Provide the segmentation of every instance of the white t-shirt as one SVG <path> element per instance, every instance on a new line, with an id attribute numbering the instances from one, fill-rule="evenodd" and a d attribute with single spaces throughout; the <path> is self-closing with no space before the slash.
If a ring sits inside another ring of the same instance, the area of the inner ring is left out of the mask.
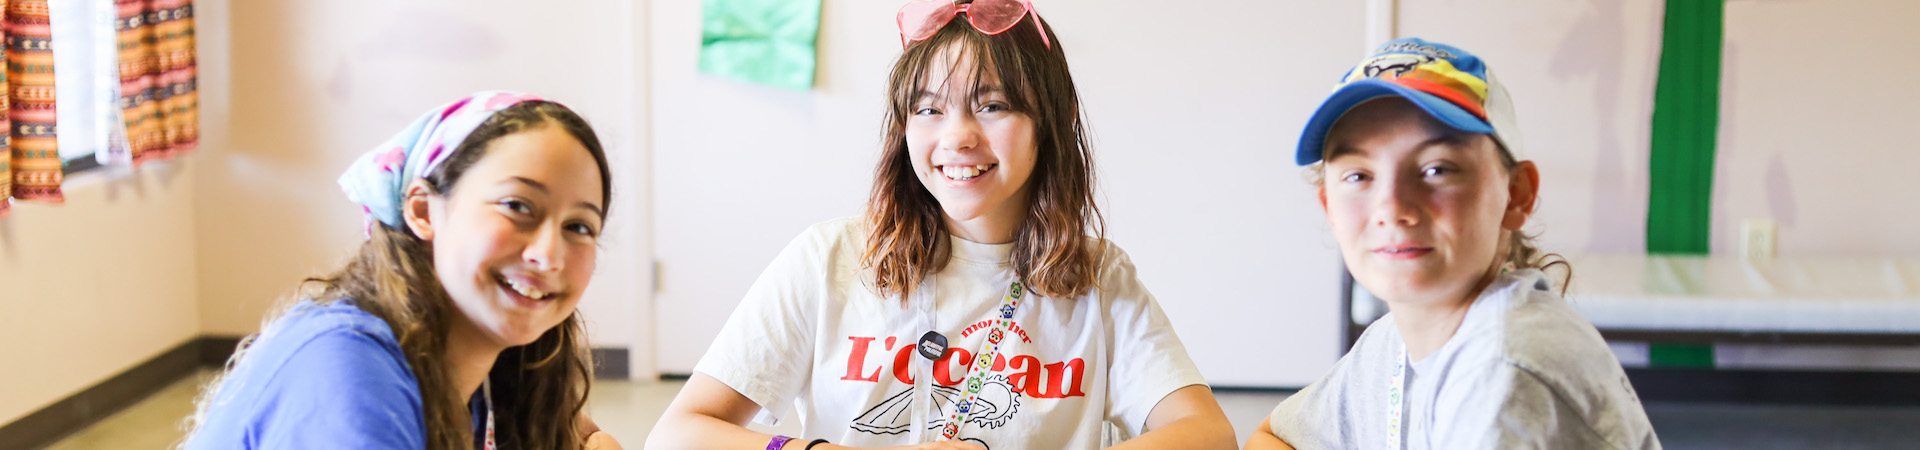
<path id="1" fill-rule="evenodd" d="M 1014 276 L 1008 261 L 1012 245 L 979 244 L 952 237 L 952 261 L 917 288 L 907 301 L 877 295 L 861 265 L 865 233 L 859 220 L 842 219 L 815 225 L 791 242 L 754 284 L 694 370 L 717 379 L 763 407 L 758 421 L 776 425 L 790 405 L 798 411 L 805 439 L 824 439 L 847 446 L 892 446 L 934 441 L 957 400 L 974 352 L 981 349 Z M 1100 447 L 1106 421 L 1133 436 L 1141 433 L 1151 408 L 1174 390 L 1205 383 L 1157 303 L 1135 276 L 1133 265 L 1120 249 L 1108 244 L 1097 288 L 1077 299 L 1048 298 L 1029 291 L 1015 314 L 1011 331 L 980 393 L 976 412 L 959 430 L 959 439 L 997 449 L 1088 449 Z M 949 352 L 937 363 L 918 355 L 916 343 L 930 329 L 948 337 Z"/>
<path id="2" fill-rule="evenodd" d="M 1400 432 L 1404 449 L 1661 449 L 1647 416 L 1619 363 L 1593 326 L 1569 307 L 1539 270 L 1519 270 L 1500 276 L 1473 303 L 1453 336 L 1432 354 L 1407 366 Z M 1388 449 L 1391 411 L 1388 388 L 1405 345 L 1391 312 L 1369 326 L 1347 355 L 1343 356 L 1325 377 L 1278 404 L 1269 417 L 1274 434 L 1298 449 Z"/>

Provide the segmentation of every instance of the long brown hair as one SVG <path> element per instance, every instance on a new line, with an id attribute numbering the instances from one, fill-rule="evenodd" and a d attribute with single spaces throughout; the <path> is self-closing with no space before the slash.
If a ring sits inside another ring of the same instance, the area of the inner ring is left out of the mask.
<path id="1" fill-rule="evenodd" d="M 302 285 L 302 294 L 284 302 L 266 318 L 270 324 L 304 298 L 319 304 L 350 301 L 360 309 L 383 320 L 391 328 L 413 372 L 421 394 L 428 450 L 472 449 L 474 438 L 466 393 L 454 392 L 445 355 L 451 322 L 456 319 L 453 302 L 435 274 L 432 246 L 408 230 L 376 223 L 368 239 L 343 268 L 327 276 L 308 278 Z M 496 443 L 505 448 L 578 450 L 584 442 L 577 423 L 591 387 L 591 358 L 580 315 L 577 310 L 529 345 L 511 347 L 500 354 L 490 372 L 496 420 Z M 528 101 L 497 111 L 457 147 L 441 169 L 425 179 L 433 192 L 448 196 L 463 173 L 483 157 L 489 144 L 496 138 L 548 126 L 559 126 L 586 147 L 596 162 L 602 182 L 603 205 L 611 205 L 609 167 L 601 144 L 586 121 L 561 105 L 543 101 Z M 227 364 L 227 372 L 209 385 L 217 388 L 247 352 L 257 335 L 247 336 Z M 201 396 L 193 427 L 202 422 L 217 389 L 209 389 Z"/>
<path id="2" fill-rule="evenodd" d="M 909 43 L 891 73 L 882 157 L 878 163 L 865 217 L 868 233 L 863 262 L 880 294 L 906 297 L 926 276 L 942 269 L 951 255 L 944 213 L 936 198 L 916 178 L 905 136 L 906 123 L 912 112 L 915 92 L 926 89 L 926 77 L 933 64 L 959 65 L 963 55 L 972 55 L 972 67 L 948 71 L 972 70 L 975 92 L 989 79 L 997 78 L 1012 110 L 1035 119 L 1038 156 L 1032 176 L 1027 180 L 1028 209 L 1015 234 L 1011 261 L 1014 272 L 1034 291 L 1053 297 L 1068 298 L 1084 294 L 1095 286 L 1104 237 L 1104 224 L 1093 195 L 1095 176 L 1079 101 L 1060 42 L 1049 27 L 1037 27 L 1031 13 L 1012 28 L 995 36 L 976 31 L 963 15 L 957 15 L 930 39 Z"/>

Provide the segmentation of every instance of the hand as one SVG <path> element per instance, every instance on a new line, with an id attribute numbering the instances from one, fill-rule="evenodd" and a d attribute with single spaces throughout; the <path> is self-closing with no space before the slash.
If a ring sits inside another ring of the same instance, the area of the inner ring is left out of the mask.
<path id="1" fill-rule="evenodd" d="M 576 423 L 578 432 L 585 436 L 582 447 L 586 450 L 623 450 L 622 446 L 610 435 L 601 430 L 593 420 L 582 411 Z"/>
<path id="2" fill-rule="evenodd" d="M 1261 423 L 1245 445 L 1245 450 L 1296 450 L 1281 439 L 1272 431 L 1271 424 L 1271 416 Z"/>
<path id="3" fill-rule="evenodd" d="M 941 442 L 937 442 L 914 445 L 890 447 L 885 448 L 885 450 L 986 450 L 986 448 L 978 445 L 961 441 L 945 441 Z M 823 446 L 816 447 L 816 450 Z"/>
<path id="4" fill-rule="evenodd" d="M 960 441 L 945 441 L 912 445 L 879 448 L 874 450 L 986 450 L 986 448 L 979 445 Z M 834 450 L 853 449 L 853 447 L 840 446 L 829 443 L 824 443 L 813 448 L 817 450 Z M 805 444 L 811 441 L 802 441 L 797 439 L 793 443 L 801 444 L 797 447 L 790 443 L 789 447 L 804 448 Z"/>
<path id="5" fill-rule="evenodd" d="M 586 438 L 584 445 L 584 450 L 623 450 L 623 447 L 608 434 L 602 431 L 595 431 Z"/>

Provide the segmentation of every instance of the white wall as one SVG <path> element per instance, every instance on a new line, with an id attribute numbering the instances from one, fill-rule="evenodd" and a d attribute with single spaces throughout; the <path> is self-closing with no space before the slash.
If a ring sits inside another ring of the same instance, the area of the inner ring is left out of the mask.
<path id="1" fill-rule="evenodd" d="M 897 1 L 824 1 L 815 90 L 805 92 L 741 83 L 696 73 L 701 23 L 701 2 L 652 2 L 647 29 L 651 32 L 649 67 L 653 103 L 654 256 L 660 264 L 653 327 L 660 371 L 687 374 L 756 276 L 782 247 L 809 224 L 857 213 L 864 202 L 868 176 L 877 153 L 886 74 L 899 47 L 893 19 Z"/>
<path id="2" fill-rule="evenodd" d="M 1920 71 L 1920 59 L 1912 55 L 1920 45 L 1920 30 L 1911 23 L 1920 16 L 1920 2 L 1908 0 L 1830 0 L 1762 1 L 1745 0 L 1728 2 L 1718 151 L 1716 157 L 1712 252 L 1732 254 L 1739 252 L 1739 221 L 1767 217 L 1779 223 L 1778 254 L 1786 256 L 1912 256 L 1920 253 L 1920 189 L 1913 182 L 1920 160 L 1920 84 L 1907 79 Z"/>
<path id="3" fill-rule="evenodd" d="M 1036 5 L 1066 48 L 1091 121 L 1102 198 L 1113 240 L 1128 250 L 1203 370 L 1215 384 L 1301 386 L 1319 376 L 1338 354 L 1335 329 L 1338 265 L 1311 197 L 1288 156 L 1310 109 L 1363 47 L 1361 4 L 1347 1 L 1268 2 L 1198 1 L 1165 8 L 1117 7 L 1112 2 L 1055 0 Z M 785 243 L 811 223 L 860 213 L 878 153 L 886 76 L 900 49 L 894 19 L 899 0 L 824 2 L 817 88 L 805 93 L 740 83 L 697 73 L 700 5 L 695 2 L 654 3 L 652 71 L 655 96 L 656 256 L 662 268 L 655 323 L 661 371 L 687 374 L 752 281 Z M 1248 352 L 1249 339 L 1262 343 L 1258 352 Z"/>
<path id="4" fill-rule="evenodd" d="M 1650 122 L 1661 41 L 1665 2 L 1658 0 L 1564 0 L 1519 2 L 1496 0 L 1418 1 L 1400 1 L 1400 35 L 1443 42 L 1471 51 L 1488 63 L 1513 96 L 1527 154 L 1541 169 L 1543 196 L 1536 215 L 1526 231 L 1539 234 L 1543 250 L 1570 253 L 1639 253 L 1645 250 Z"/>
<path id="5" fill-rule="evenodd" d="M 1239 386 L 1303 386 L 1320 377 L 1341 352 L 1337 331 L 1339 259 L 1313 194 L 1292 161 L 1300 129 L 1343 70 L 1357 60 L 1365 47 L 1365 15 L 1361 1 L 1196 1 L 1169 8 L 1121 7 L 1102 1 L 1054 1 L 1042 6 L 1043 16 L 1061 36 L 1094 131 L 1103 201 L 1113 241 L 1126 248 L 1178 331 L 1196 363 L 1212 384 Z"/>
<path id="6" fill-rule="evenodd" d="M 196 310 L 194 214 L 192 208 L 194 170 L 188 165 L 154 162 L 136 176 L 111 180 L 100 172 L 68 178 L 65 204 L 53 206 L 30 202 L 15 203 L 11 216 L 0 220 L 0 343 L 0 360 L 9 362 L 0 371 L 0 423 L 8 423 L 110 377 L 196 337 L 200 328 Z"/>
<path id="7" fill-rule="evenodd" d="M 598 272 L 580 307 L 589 318 L 589 338 L 598 346 L 631 346 L 639 363 L 649 362 L 650 334 L 635 333 L 647 325 L 647 236 L 645 146 L 636 131 L 645 100 L 635 82 L 639 10 L 630 2 L 607 0 L 568 2 L 394 2 L 359 0 L 342 2 L 272 1 L 232 2 L 230 34 L 220 41 L 231 44 L 231 140 L 225 145 L 210 145 L 194 158 L 201 166 L 197 194 L 199 284 L 202 292 L 201 317 L 207 333 L 237 335 L 256 330 L 266 309 L 289 294 L 301 278 L 337 269 L 362 240 L 361 214 L 339 191 L 334 180 L 352 160 L 428 110 L 476 90 L 505 89 L 538 93 L 566 104 L 594 123 L 613 164 L 614 200 L 599 259 Z"/>

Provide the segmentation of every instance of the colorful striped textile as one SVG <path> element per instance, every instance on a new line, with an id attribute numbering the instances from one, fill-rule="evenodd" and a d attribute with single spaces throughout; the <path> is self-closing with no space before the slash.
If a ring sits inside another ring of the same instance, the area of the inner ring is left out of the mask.
<path id="1" fill-rule="evenodd" d="M 192 0 L 116 0 L 121 87 L 121 103 L 133 164 L 168 158 L 194 150 L 198 143 L 198 107 L 196 61 Z"/>
<path id="2" fill-rule="evenodd" d="M 58 153 L 56 138 L 55 85 L 54 60 L 47 0 L 0 0 L 4 13 L 5 33 L 4 58 L 8 66 L 4 76 L 6 92 L 0 94 L 0 105 L 6 105 L 8 116 L 0 121 L 10 130 L 0 140 L 0 145 L 9 149 L 10 163 L 0 160 L 0 173 L 10 173 L 11 187 L 0 183 L 0 193 L 15 199 L 60 203 L 64 199 L 60 187 L 63 176 L 63 162 Z M 7 206 L 0 202 L 0 215 L 5 215 Z"/>

